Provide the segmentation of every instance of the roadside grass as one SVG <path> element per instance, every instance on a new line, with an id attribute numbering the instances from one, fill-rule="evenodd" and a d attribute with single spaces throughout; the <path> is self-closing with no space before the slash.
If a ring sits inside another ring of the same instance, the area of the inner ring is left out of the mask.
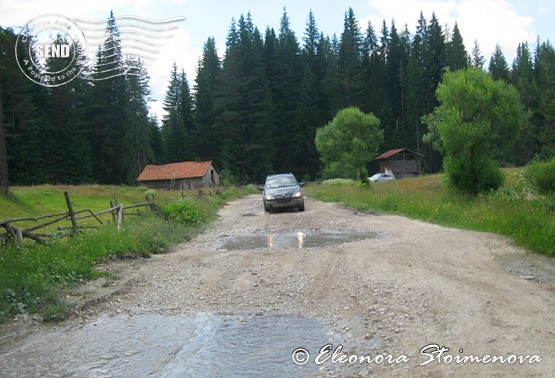
<path id="1" fill-rule="evenodd" d="M 114 201 L 114 195 L 118 197 L 118 202 L 129 205 L 146 201 L 145 196 L 149 191 L 146 187 L 113 186 L 101 185 L 65 186 L 41 185 L 40 186 L 10 187 L 10 197 L 0 194 L 0 219 L 34 217 L 49 214 L 63 213 L 67 211 L 64 195 L 64 190 L 69 193 L 73 207 L 75 211 L 89 208 L 94 212 L 105 210 L 110 207 L 110 201 Z M 170 199 L 181 197 L 181 191 L 155 191 L 155 202 L 161 203 Z M 24 225 L 33 225 L 33 220 L 22 223 L 18 223 L 18 227 Z M 111 219 L 110 215 L 104 215 L 102 219 Z M 196 194 L 195 190 L 184 194 Z"/>
<path id="2" fill-rule="evenodd" d="M 139 217 L 127 217 L 120 231 L 108 223 L 96 230 L 86 230 L 72 237 L 44 245 L 32 244 L 19 249 L 11 243 L 0 246 L 0 322 L 21 313 L 40 313 L 45 321 L 64 320 L 71 310 L 71 305 L 62 298 L 63 290 L 107 274 L 94 270 L 97 263 L 111 259 L 148 257 L 155 253 L 167 252 L 173 245 L 189 240 L 201 231 L 210 222 L 216 218 L 216 212 L 226 202 L 256 191 L 252 188 L 230 188 L 220 194 L 206 195 L 199 198 L 182 198 L 181 192 L 156 192 L 155 197 L 160 214 L 148 212 Z M 65 205 L 63 194 L 64 188 L 43 186 L 14 189 L 16 199 L 0 198 L 0 219 L 27 216 L 41 215 L 47 212 L 55 213 L 64 211 Z M 89 207 L 94 211 L 106 209 L 116 189 L 120 202 L 130 204 L 143 201 L 146 188 L 97 186 L 70 187 L 70 194 L 76 209 Z M 194 214 L 193 217 L 179 217 L 180 213 Z M 6 210 L 5 203 L 11 210 Z"/>
<path id="3" fill-rule="evenodd" d="M 508 169 L 504 186 L 499 191 L 474 197 L 460 195 L 444 189 L 441 175 L 430 175 L 384 183 L 374 183 L 369 190 L 355 184 L 347 185 L 312 185 L 305 188 L 306 195 L 322 200 L 344 203 L 347 207 L 363 211 L 397 214 L 447 226 L 472 230 L 497 233 L 511 237 L 516 244 L 542 254 L 555 256 L 555 201 L 553 197 L 539 196 L 532 193 L 522 174 L 522 169 Z"/>

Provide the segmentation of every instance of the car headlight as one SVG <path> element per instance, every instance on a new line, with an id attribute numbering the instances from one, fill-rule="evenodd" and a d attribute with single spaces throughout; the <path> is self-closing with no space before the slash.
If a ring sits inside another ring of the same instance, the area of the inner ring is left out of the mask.
<path id="1" fill-rule="evenodd" d="M 294 195 L 293 193 L 293 198 L 298 198 L 302 197 L 302 193 L 301 191 L 297 191 Z"/>
<path id="2" fill-rule="evenodd" d="M 273 200 L 274 198 L 274 196 L 270 194 L 265 194 L 264 198 L 267 200 Z"/>

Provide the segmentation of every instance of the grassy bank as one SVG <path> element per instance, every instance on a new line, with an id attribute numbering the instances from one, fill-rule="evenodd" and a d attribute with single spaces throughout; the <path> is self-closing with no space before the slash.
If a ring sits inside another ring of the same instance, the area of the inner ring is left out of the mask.
<path id="1" fill-rule="evenodd" d="M 373 184 L 371 189 L 363 189 L 356 185 L 314 185 L 306 187 L 305 192 L 308 196 L 328 201 L 341 202 L 351 208 L 363 211 L 372 211 L 404 215 L 413 218 L 453 227 L 504 234 L 512 238 L 516 244 L 542 254 L 555 256 L 555 200 L 549 197 L 537 196 L 531 193 L 526 183 L 522 178 L 522 171 L 518 169 L 507 170 L 507 178 L 504 187 L 497 192 L 476 197 L 469 197 L 447 192 L 443 187 L 441 174 L 400 180 L 394 182 Z"/>
<path id="2" fill-rule="evenodd" d="M 156 192 L 155 199 L 160 209 L 159 214 L 147 213 L 140 217 L 128 217 L 119 231 L 110 223 L 96 230 L 87 230 L 75 236 L 45 245 L 29 245 L 24 248 L 18 248 L 10 244 L 0 245 L 0 322 L 18 313 L 40 313 L 45 320 L 59 320 L 66 317 L 72 306 L 59 297 L 61 290 L 103 275 L 94 268 L 99 261 L 124 257 L 147 257 L 154 253 L 161 253 L 168 250 L 172 245 L 188 240 L 203 229 L 205 225 L 214 219 L 219 208 L 226 202 L 249 193 L 253 189 L 229 189 L 218 195 L 207 195 L 200 198 L 181 198 L 181 193 Z M 69 190 L 75 209 L 88 208 L 98 211 L 108 208 L 110 200 L 116 192 L 120 202 L 130 204 L 144 201 L 146 188 L 112 187 L 104 186 L 62 187 L 40 186 L 13 189 L 14 198 L 0 197 L 0 219 L 27 216 L 32 216 L 65 211 L 63 191 Z"/>

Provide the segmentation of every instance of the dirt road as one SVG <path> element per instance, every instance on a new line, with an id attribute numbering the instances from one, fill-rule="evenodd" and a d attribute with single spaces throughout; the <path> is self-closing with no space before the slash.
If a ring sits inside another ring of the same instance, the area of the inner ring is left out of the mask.
<path id="1" fill-rule="evenodd" d="M 396 216 L 355 213 L 336 204 L 307 200 L 305 212 L 264 213 L 260 196 L 250 196 L 227 205 L 219 212 L 220 218 L 207 231 L 169 253 L 144 260 L 119 261 L 104 268 L 118 272 L 120 279 L 107 284 L 103 278 L 88 284 L 76 291 L 70 299 L 86 304 L 69 323 L 74 327 L 84 327 L 104 316 L 137 318 L 144 315 L 187 316 L 194 314 L 224 314 L 252 318 L 271 319 L 275 315 L 317 320 L 325 332 L 320 344 L 304 345 L 298 341 L 286 348 L 285 365 L 304 364 L 315 367 L 307 376 L 338 376 L 507 377 L 552 377 L 555 371 L 555 271 L 552 260 L 528 255 L 501 236 L 446 228 Z M 281 376 L 258 366 L 259 377 Z"/>

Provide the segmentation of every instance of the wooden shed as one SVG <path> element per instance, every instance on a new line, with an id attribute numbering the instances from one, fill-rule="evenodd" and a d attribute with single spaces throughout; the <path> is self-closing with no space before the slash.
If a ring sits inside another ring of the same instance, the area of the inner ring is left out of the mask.
<path id="1" fill-rule="evenodd" d="M 422 165 L 421 160 L 424 156 L 421 154 L 405 148 L 401 148 L 397 149 L 392 149 L 373 159 L 380 162 L 380 171 L 385 173 L 386 169 L 391 171 L 397 179 L 408 177 L 413 177 L 422 173 Z"/>
<path id="2" fill-rule="evenodd" d="M 137 182 L 150 188 L 169 190 L 182 190 L 211 188 L 220 184 L 220 176 L 213 166 L 211 161 L 205 162 L 182 162 L 163 165 L 147 165 L 137 179 Z"/>

